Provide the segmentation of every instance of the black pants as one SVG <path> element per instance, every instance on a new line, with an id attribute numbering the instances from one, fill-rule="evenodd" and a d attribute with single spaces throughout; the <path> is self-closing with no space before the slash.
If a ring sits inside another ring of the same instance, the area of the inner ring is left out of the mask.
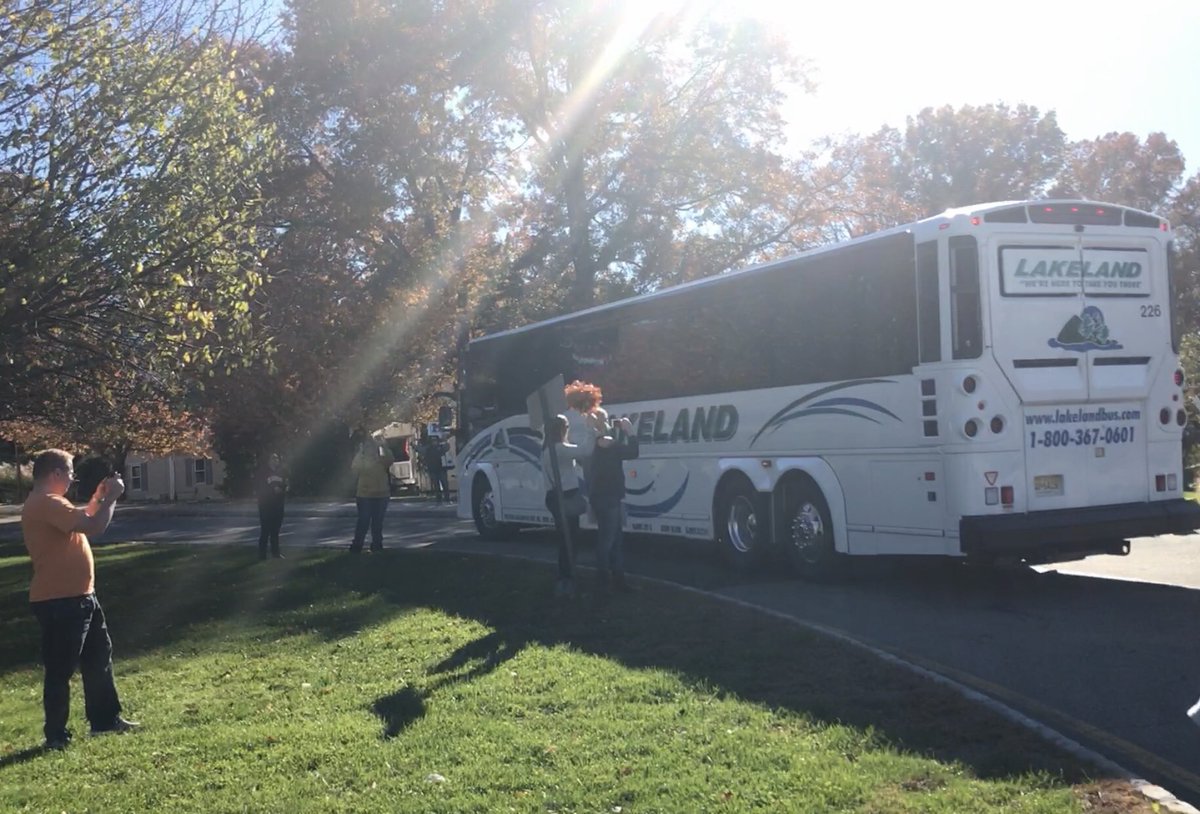
<path id="1" fill-rule="evenodd" d="M 369 525 L 372 534 L 371 550 L 375 551 L 382 550 L 382 523 L 389 503 L 390 497 L 360 497 L 356 499 L 358 513 L 354 539 L 351 547 L 352 551 L 361 551 Z"/>
<path id="2" fill-rule="evenodd" d="M 280 534 L 284 512 L 284 503 L 280 501 L 260 501 L 258 505 L 260 523 L 259 550 L 260 556 L 266 556 L 269 542 L 272 555 L 280 555 Z"/>
<path id="3" fill-rule="evenodd" d="M 122 710 L 113 679 L 112 647 L 103 610 L 95 594 L 85 596 L 34 602 L 30 605 L 41 626 L 42 636 L 41 650 L 45 670 L 43 696 L 45 720 L 44 733 L 47 740 L 66 739 L 70 696 L 70 681 L 77 668 L 82 674 L 86 715 L 94 731 L 112 727 Z"/>
<path id="4" fill-rule="evenodd" d="M 568 549 L 567 536 L 564 532 L 563 517 L 557 502 L 557 494 L 553 491 L 547 491 L 545 501 L 547 508 L 553 516 L 557 533 L 559 577 L 563 579 L 573 579 L 573 559 L 571 549 Z M 576 515 L 568 515 L 565 519 L 570 535 L 572 548 L 577 548 L 580 540 L 580 517 Z M 564 491 L 564 498 L 579 491 L 574 489 Z"/>
<path id="5" fill-rule="evenodd" d="M 445 469 L 439 470 L 430 470 L 429 474 L 437 502 L 449 501 L 448 475 Z"/>

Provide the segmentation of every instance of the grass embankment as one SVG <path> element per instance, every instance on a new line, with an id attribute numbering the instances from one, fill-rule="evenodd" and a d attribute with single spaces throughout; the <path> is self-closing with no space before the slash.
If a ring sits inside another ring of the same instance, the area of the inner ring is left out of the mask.
<path id="1" fill-rule="evenodd" d="M 248 548 L 119 546 L 98 551 L 100 590 L 116 641 L 118 682 L 129 714 L 145 724 L 137 735 L 86 738 L 78 683 L 72 703 L 76 742 L 65 754 L 38 751 L 41 719 L 37 629 L 25 603 L 28 561 L 9 545 L 0 563 L 0 811 L 561 812 L 844 811 L 1031 812 L 1152 810 L 1119 784 L 1090 785 L 1087 770 L 1029 734 L 938 688 L 803 630 L 690 594 L 653 588 L 603 604 L 556 605 L 549 597 L 550 571 L 544 567 L 478 558 L 397 552 L 354 558 L 330 552 L 290 552 L 287 561 L 258 563 Z"/>

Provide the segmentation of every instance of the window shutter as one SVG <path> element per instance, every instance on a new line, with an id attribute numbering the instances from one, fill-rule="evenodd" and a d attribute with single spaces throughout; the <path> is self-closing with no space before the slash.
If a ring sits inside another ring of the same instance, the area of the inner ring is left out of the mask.
<path id="1" fill-rule="evenodd" d="M 186 473 L 185 478 L 186 486 L 194 486 L 194 464 L 193 459 L 189 458 L 186 461 Z"/>
<path id="2" fill-rule="evenodd" d="M 213 467 L 211 459 L 205 459 L 205 481 L 206 485 L 212 485 L 213 481 Z"/>

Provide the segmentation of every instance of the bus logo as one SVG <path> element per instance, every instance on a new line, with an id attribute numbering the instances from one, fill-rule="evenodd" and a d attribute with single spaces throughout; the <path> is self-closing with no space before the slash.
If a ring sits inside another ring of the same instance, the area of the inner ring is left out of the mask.
<path id="1" fill-rule="evenodd" d="M 1050 347 L 1079 352 L 1099 350 L 1119 350 L 1123 347 L 1120 343 L 1111 338 L 1101 310 L 1095 306 L 1086 306 L 1080 315 L 1071 317 L 1056 337 L 1047 341 Z"/>

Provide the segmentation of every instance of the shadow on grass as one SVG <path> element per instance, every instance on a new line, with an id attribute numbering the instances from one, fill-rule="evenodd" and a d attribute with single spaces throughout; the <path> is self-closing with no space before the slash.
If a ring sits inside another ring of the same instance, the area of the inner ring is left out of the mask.
<path id="1" fill-rule="evenodd" d="M 0 757 L 0 770 L 16 765 L 26 763 L 45 754 L 49 751 L 44 745 L 39 745 L 8 754 Z"/>
<path id="2" fill-rule="evenodd" d="M 398 735 L 413 723 L 423 717 L 426 710 L 423 694 L 411 687 L 405 687 L 400 690 L 377 700 L 372 706 L 372 710 L 376 716 L 380 718 L 384 725 L 383 740 L 390 740 Z"/>
<path id="3" fill-rule="evenodd" d="M 607 602 L 556 602 L 551 596 L 551 566 L 452 554 L 390 551 L 368 557 L 349 557 L 331 552 L 311 552 L 261 564 L 250 547 L 120 546 L 97 556 L 98 581 L 120 659 L 155 649 L 195 645 L 211 623 L 234 622 L 260 627 L 273 639 L 304 633 L 335 641 L 423 607 L 484 624 L 491 632 L 446 654 L 428 670 L 429 682 L 419 688 L 405 687 L 370 703 L 383 725 L 383 739 L 394 738 L 425 714 L 426 706 L 443 688 L 483 677 L 530 646 L 565 646 L 635 667 L 668 670 L 695 686 L 769 707 L 793 711 L 819 725 L 842 724 L 873 732 L 893 747 L 964 765 L 980 778 L 1007 778 L 1038 770 L 1078 783 L 1091 771 L 992 713 L 872 657 L 752 611 L 669 590 L 650 590 Z M 0 672 L 37 664 L 37 627 L 31 616 L 27 625 L 0 625 Z M 0 615 L 28 614 L 23 569 L 0 570 Z"/>

